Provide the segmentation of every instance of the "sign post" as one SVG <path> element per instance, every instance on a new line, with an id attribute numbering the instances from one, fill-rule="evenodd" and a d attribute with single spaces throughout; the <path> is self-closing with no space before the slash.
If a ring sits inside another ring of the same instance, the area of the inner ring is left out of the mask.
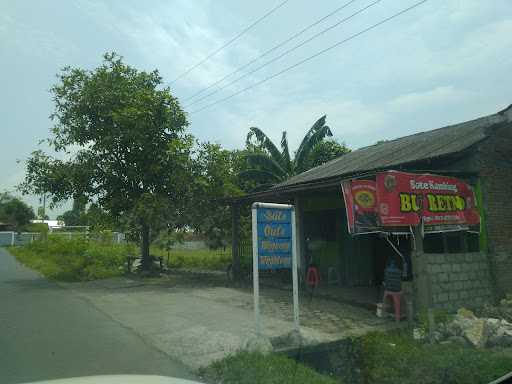
<path id="1" fill-rule="evenodd" d="M 291 212 L 292 232 L 292 268 L 293 302 L 294 328 L 297 333 L 300 333 L 299 312 L 298 289 L 298 279 L 297 246 L 297 242 L 295 218 L 295 211 L 293 207 Z"/>
<path id="2" fill-rule="evenodd" d="M 298 286 L 297 240 L 295 222 L 295 214 L 294 205 L 266 203 L 254 203 L 252 206 L 252 231 L 253 253 L 253 282 L 255 326 L 257 335 L 261 335 L 261 324 L 259 306 L 259 270 L 292 269 L 293 289 L 293 304 L 294 326 L 296 333 L 300 330 L 299 315 Z"/>
<path id="3" fill-rule="evenodd" d="M 252 210 L 252 233 L 253 255 L 253 286 L 254 306 L 255 328 L 257 336 L 260 336 L 261 332 L 260 316 L 259 307 L 259 267 L 258 244 L 258 231 L 257 210 L 257 206 L 253 203 Z"/>

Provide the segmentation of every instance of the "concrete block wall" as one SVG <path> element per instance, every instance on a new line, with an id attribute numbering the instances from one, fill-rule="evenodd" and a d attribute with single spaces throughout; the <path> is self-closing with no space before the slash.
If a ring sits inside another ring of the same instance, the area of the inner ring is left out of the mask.
<path id="1" fill-rule="evenodd" d="M 15 240 L 15 233 L 11 231 L 1 231 L 0 234 L 0 246 L 8 246 L 13 245 L 13 243 Z"/>
<path id="2" fill-rule="evenodd" d="M 460 254 L 424 254 L 421 256 L 426 258 L 426 268 L 430 278 L 430 289 L 432 297 L 432 303 L 435 308 L 441 308 L 449 310 L 455 310 L 461 307 L 474 307 L 493 302 L 492 282 L 487 255 L 484 253 L 462 253 Z"/>
<path id="3" fill-rule="evenodd" d="M 478 156 L 480 168 L 480 178 L 482 186 L 485 217 L 488 242 L 488 251 L 491 263 L 496 293 L 499 298 L 507 293 L 512 293 L 512 155 L 512 122 L 494 128 L 491 136 L 478 147 Z"/>

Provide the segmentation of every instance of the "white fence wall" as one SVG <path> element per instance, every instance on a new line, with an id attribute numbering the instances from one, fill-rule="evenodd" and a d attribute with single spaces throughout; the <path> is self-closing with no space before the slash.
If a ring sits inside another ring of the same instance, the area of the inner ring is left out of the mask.
<path id="1" fill-rule="evenodd" d="M 39 238 L 41 234 L 40 233 L 24 232 L 19 233 L 11 231 L 0 231 L 0 246 L 19 246 L 28 244 Z M 64 238 L 70 239 L 78 237 L 89 237 L 91 233 L 81 232 L 54 232 L 48 235 L 51 236 L 61 236 Z M 125 234 L 118 232 L 112 232 L 112 241 L 117 244 L 121 244 L 125 243 Z"/>
<path id="2" fill-rule="evenodd" d="M 30 243 L 40 237 L 40 233 L 36 233 L 26 232 L 19 233 L 11 231 L 7 231 L 3 232 L 0 232 L 0 246 L 15 246 L 24 245 Z"/>

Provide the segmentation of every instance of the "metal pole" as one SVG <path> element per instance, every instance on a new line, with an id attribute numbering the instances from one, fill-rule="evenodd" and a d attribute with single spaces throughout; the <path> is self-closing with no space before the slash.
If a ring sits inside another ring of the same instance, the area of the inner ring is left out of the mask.
<path id="1" fill-rule="evenodd" d="M 297 237 L 295 221 L 295 208 L 292 208 L 291 212 L 292 234 L 292 270 L 293 292 L 293 304 L 294 326 L 296 333 L 300 333 L 299 312 L 298 283 L 298 277 L 297 248 Z"/>
<path id="2" fill-rule="evenodd" d="M 257 210 L 254 205 L 252 208 L 252 230 L 253 262 L 253 284 L 254 306 L 255 330 L 257 337 L 261 335 L 260 313 L 259 306 L 259 287 L 258 264 L 259 260 L 258 253 L 257 225 Z"/>

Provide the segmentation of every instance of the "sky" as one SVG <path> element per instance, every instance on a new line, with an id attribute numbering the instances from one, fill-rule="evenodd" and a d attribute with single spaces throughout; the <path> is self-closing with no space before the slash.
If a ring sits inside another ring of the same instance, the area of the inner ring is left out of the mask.
<path id="1" fill-rule="evenodd" d="M 56 81 L 56 74 L 65 66 L 93 69 L 100 65 L 104 52 L 115 51 L 129 64 L 141 70 L 158 70 L 173 94 L 180 99 L 190 122 L 189 131 L 201 141 L 216 142 L 229 149 L 242 148 L 249 127 L 258 126 L 278 144 L 282 131 L 287 131 L 291 149 L 296 149 L 302 137 L 316 120 L 325 114 L 336 139 L 354 149 L 373 143 L 468 120 L 500 111 L 512 103 L 510 72 L 512 65 L 512 9 L 510 0 L 430 0 L 388 22 L 348 40 L 352 36 L 419 1 L 416 0 L 347 0 L 290 0 L 245 33 L 233 43 L 177 81 L 172 81 L 216 50 L 283 0 L 244 1 L 230 0 L 88 0 L 0 1 L 0 192 L 7 191 L 17 194 L 16 185 L 24 179 L 24 161 L 34 149 L 47 149 L 38 142 L 50 136 L 51 123 L 49 116 L 55 107 L 49 89 Z M 196 104 L 190 105 L 195 99 L 186 99 L 346 3 L 346 7 L 280 48 L 225 81 L 221 86 L 266 62 L 341 20 L 347 20 L 292 52 Z M 250 86 L 344 39 L 340 45 L 274 78 L 215 105 L 203 108 Z M 52 218 L 70 206 L 66 204 L 50 212 Z M 36 208 L 39 197 L 27 196 L 25 200 Z"/>

